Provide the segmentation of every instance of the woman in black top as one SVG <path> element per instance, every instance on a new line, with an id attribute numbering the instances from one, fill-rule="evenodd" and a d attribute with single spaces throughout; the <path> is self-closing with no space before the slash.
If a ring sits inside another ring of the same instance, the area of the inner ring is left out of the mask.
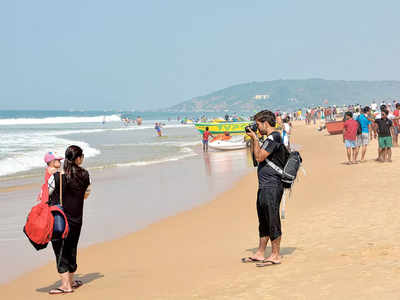
<path id="1" fill-rule="evenodd" d="M 64 174 L 62 174 L 62 203 L 63 209 L 68 221 L 69 229 L 69 233 L 67 237 L 64 241 L 60 239 L 52 241 L 53 248 L 56 258 L 58 272 L 62 282 L 59 288 L 51 290 L 49 294 L 60 294 L 73 292 L 73 289 L 83 284 L 79 281 L 74 281 L 73 277 L 77 267 L 76 261 L 78 244 L 82 224 L 83 208 L 84 200 L 89 196 L 90 190 L 90 182 L 89 173 L 80 166 L 84 159 L 84 155 L 82 149 L 77 146 L 73 145 L 68 147 L 65 153 L 64 170 Z M 48 180 L 50 198 L 49 205 L 56 205 L 60 203 L 59 190 L 60 192 L 60 174 L 56 173 Z"/>

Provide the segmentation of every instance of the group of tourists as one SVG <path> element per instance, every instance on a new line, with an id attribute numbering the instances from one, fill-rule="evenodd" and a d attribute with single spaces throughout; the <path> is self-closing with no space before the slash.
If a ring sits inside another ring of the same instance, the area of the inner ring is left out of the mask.
<path id="1" fill-rule="evenodd" d="M 308 108 L 305 113 L 305 121 L 306 125 L 311 125 L 311 121 L 315 126 L 318 120 L 332 121 L 336 120 L 336 115 L 337 117 L 338 111 L 336 105 L 325 107 L 320 107 Z"/>
<path id="2" fill-rule="evenodd" d="M 400 103 L 394 102 L 393 106 L 382 103 L 378 109 L 375 101 L 370 106 L 366 106 L 362 108 L 356 108 L 354 112 L 350 111 L 346 111 L 343 133 L 343 141 L 345 144 L 347 156 L 347 164 L 355 164 L 366 161 L 365 157 L 368 145 L 372 139 L 378 139 L 378 148 L 376 160 L 380 162 L 392 162 L 392 152 L 391 148 L 398 145 L 399 124 L 400 114 Z M 360 148 L 362 152 L 359 159 Z"/>

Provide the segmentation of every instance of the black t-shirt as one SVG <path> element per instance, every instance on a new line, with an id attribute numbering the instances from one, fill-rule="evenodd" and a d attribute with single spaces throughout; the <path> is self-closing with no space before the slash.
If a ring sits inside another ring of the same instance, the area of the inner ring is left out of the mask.
<path id="1" fill-rule="evenodd" d="M 384 119 L 376 119 L 375 122 L 378 126 L 378 136 L 381 137 L 390 137 L 391 135 L 390 129 L 392 126 L 392 122 L 390 119 L 386 118 Z"/>
<path id="2" fill-rule="evenodd" d="M 87 189 L 90 184 L 89 174 L 86 170 L 82 169 L 80 176 L 76 175 L 71 178 L 67 178 L 65 174 L 62 175 L 63 185 L 62 191 L 63 195 L 63 209 L 68 221 L 69 225 L 76 226 L 81 226 L 82 224 L 84 197 L 84 196 Z M 60 180 L 59 179 L 60 177 L 58 172 L 54 174 L 55 183 L 55 191 L 53 192 L 59 191 L 60 187 L 59 184 Z M 56 197 L 59 198 L 58 194 Z"/>
<path id="3" fill-rule="evenodd" d="M 284 166 L 283 149 L 284 145 L 283 145 L 281 136 L 279 132 L 272 132 L 267 138 L 261 146 L 261 148 L 271 154 L 266 159 L 270 160 L 280 167 L 282 168 Z M 281 175 L 275 170 L 268 165 L 266 161 L 264 161 L 259 163 L 258 168 L 258 174 L 259 188 L 263 188 L 268 187 L 280 185 L 282 184 L 281 179 Z"/>

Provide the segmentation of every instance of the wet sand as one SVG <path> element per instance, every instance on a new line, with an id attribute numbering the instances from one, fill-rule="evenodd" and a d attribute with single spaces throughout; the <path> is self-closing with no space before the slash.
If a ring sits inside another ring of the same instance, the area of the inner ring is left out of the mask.
<path id="1" fill-rule="evenodd" d="M 84 286 L 68 297 L 72 299 L 375 299 L 400 299 L 400 247 L 398 241 L 400 228 L 397 217 L 400 206 L 396 189 L 400 171 L 400 148 L 393 149 L 393 163 L 375 163 L 377 145 L 374 140 L 367 153 L 367 163 L 350 166 L 344 165 L 345 150 L 340 136 L 330 136 L 316 131 L 314 127 L 308 127 L 298 124 L 294 130 L 295 143 L 301 145 L 307 175 L 301 177 L 287 203 L 287 217 L 283 222 L 282 253 L 284 257 L 281 265 L 257 269 L 253 264 L 241 264 L 239 258 L 253 254 L 258 241 L 255 201 L 257 187 L 255 171 L 246 176 L 212 201 L 155 223 L 139 231 L 119 239 L 94 245 L 79 251 L 79 277 L 85 282 Z M 51 263 L 0 287 L 0 292 L 7 299 L 50 299 L 46 292 L 57 284 L 55 264 Z"/>

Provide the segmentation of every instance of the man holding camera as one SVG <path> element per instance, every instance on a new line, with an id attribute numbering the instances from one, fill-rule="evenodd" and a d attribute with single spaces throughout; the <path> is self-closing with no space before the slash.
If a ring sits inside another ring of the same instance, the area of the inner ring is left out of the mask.
<path id="1" fill-rule="evenodd" d="M 259 187 L 257 197 L 257 211 L 259 222 L 259 246 L 257 251 L 253 256 L 241 259 L 243 263 L 252 262 L 258 262 L 257 267 L 262 267 L 280 264 L 281 262 L 280 250 L 281 234 L 281 226 L 279 210 L 282 197 L 284 190 L 281 179 L 281 175 L 268 164 L 267 159 L 280 167 L 284 167 L 285 158 L 285 154 L 280 133 L 275 130 L 276 120 L 274 113 L 268 110 L 264 110 L 257 113 L 254 117 L 257 126 L 253 125 L 246 128 L 246 134 L 252 138 L 254 159 L 258 162 L 258 175 Z M 272 246 L 272 251 L 270 256 L 265 259 L 264 255 L 267 244 L 270 239 Z M 256 133 L 257 128 L 261 135 L 265 135 L 268 137 L 261 146 Z"/>

